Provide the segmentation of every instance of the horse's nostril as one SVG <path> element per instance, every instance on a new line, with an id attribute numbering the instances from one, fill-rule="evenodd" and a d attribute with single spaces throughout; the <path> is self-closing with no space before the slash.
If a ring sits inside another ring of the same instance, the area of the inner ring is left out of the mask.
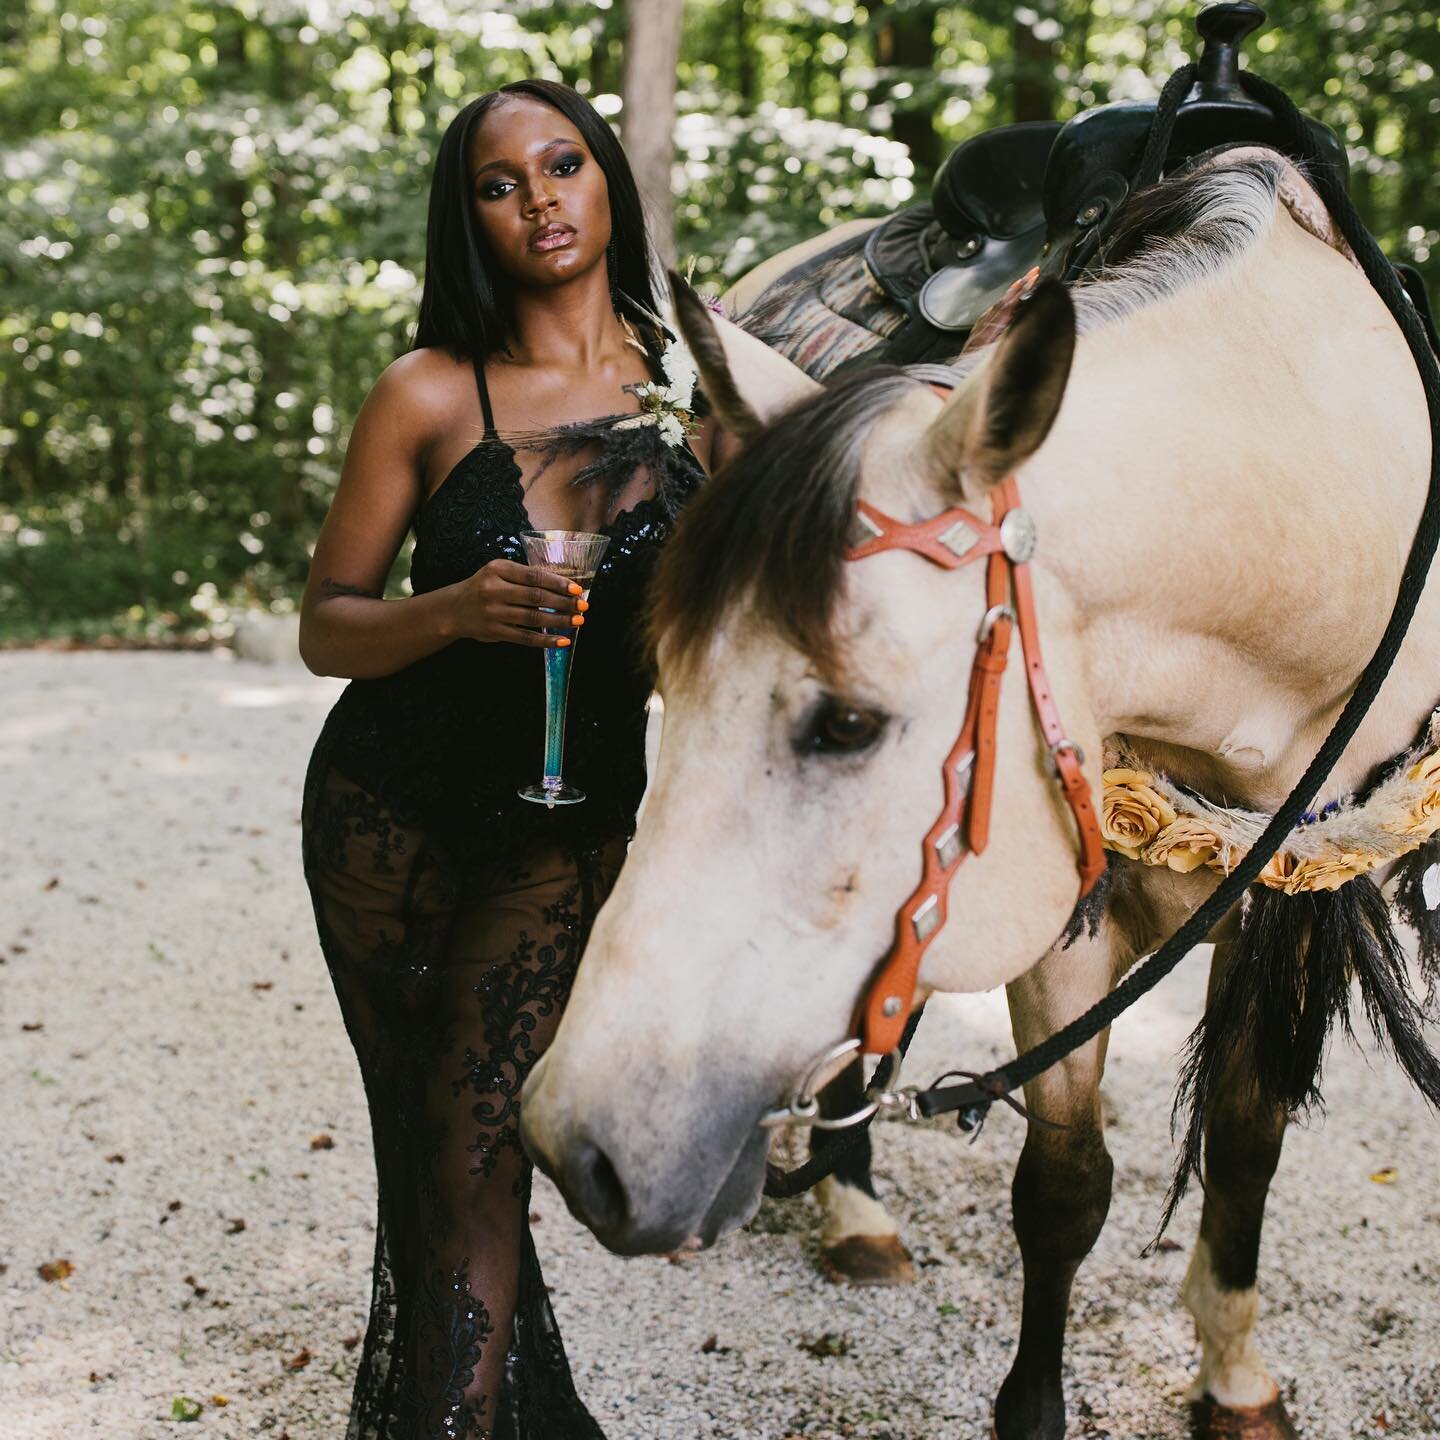
<path id="1" fill-rule="evenodd" d="M 628 1217 L 628 1204 L 624 1187 L 612 1162 L 602 1149 L 585 1140 L 577 1145 L 569 1171 L 571 1182 L 571 1199 L 584 1213 L 585 1218 L 594 1230 L 617 1230 L 624 1225 Z"/>

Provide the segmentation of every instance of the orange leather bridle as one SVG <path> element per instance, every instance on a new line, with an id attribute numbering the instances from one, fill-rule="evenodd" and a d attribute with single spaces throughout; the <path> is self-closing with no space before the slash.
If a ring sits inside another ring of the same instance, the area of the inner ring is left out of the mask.
<path id="1" fill-rule="evenodd" d="M 854 543 L 844 558 L 853 562 L 893 550 L 911 551 L 950 571 L 986 558 L 986 612 L 981 624 L 963 725 L 943 765 L 944 807 L 923 841 L 923 873 L 919 885 L 897 912 L 895 938 L 860 1004 L 855 1029 L 864 1053 L 887 1055 L 896 1050 L 911 1011 L 924 951 L 947 921 L 949 883 L 968 855 L 982 853 L 988 840 L 996 756 L 996 730 L 1000 691 L 1013 629 L 1019 630 L 1033 708 L 1050 755 L 1052 771 L 1071 810 L 1078 833 L 1080 897 L 1086 896 L 1106 869 L 1100 827 L 1079 748 L 1067 736 L 1047 678 L 1041 654 L 1029 562 L 1037 543 L 1033 520 L 1020 505 L 1016 478 L 1011 474 L 992 493 L 993 521 L 988 523 L 961 507 L 953 507 L 926 521 L 908 526 L 885 515 L 863 500 L 858 503 Z"/>

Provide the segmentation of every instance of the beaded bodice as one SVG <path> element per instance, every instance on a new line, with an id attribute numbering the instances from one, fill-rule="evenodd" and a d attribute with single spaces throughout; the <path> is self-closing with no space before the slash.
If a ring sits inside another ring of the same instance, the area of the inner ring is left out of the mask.
<path id="1" fill-rule="evenodd" d="M 461 639 L 389 676 L 351 681 L 330 713 L 320 739 L 337 769 L 416 825 L 442 828 L 478 857 L 557 840 L 582 849 L 631 830 L 645 782 L 644 740 L 650 681 L 642 652 L 642 626 L 651 568 L 672 527 L 671 507 L 657 494 L 623 511 L 601 531 L 611 538 L 592 587 L 586 623 L 576 643 L 568 705 L 565 777 L 588 793 L 584 804 L 548 810 L 517 798 L 517 786 L 538 779 L 542 767 L 544 722 L 543 667 L 540 651 L 516 645 Z M 521 533 L 531 528 L 516 452 L 495 432 L 481 365 L 474 366 L 487 419 L 485 435 L 420 506 L 414 521 L 411 586 L 416 595 L 459 583 L 496 558 L 526 563 Z M 704 479 L 700 464 L 686 445 L 680 460 L 686 494 Z"/>

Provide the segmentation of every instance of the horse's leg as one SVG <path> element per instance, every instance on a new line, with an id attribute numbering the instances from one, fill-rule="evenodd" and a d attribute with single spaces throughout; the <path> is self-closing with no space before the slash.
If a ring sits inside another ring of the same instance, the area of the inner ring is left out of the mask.
<path id="1" fill-rule="evenodd" d="M 821 1240 L 821 1269 L 831 1281 L 856 1285 L 902 1285 L 914 1281 L 913 1259 L 900 1238 L 894 1221 L 876 1197 L 871 1176 L 872 1147 L 869 1131 L 844 1153 L 833 1175 L 815 1188 L 823 1213 Z M 863 1102 L 862 1066 L 857 1060 L 822 1088 L 818 1097 L 822 1116 L 836 1117 L 855 1112 Z M 811 1131 L 811 1154 L 822 1154 L 827 1146 L 842 1141 L 848 1132 Z"/>
<path id="2" fill-rule="evenodd" d="M 995 1402 L 995 1434 L 999 1440 L 1060 1440 L 1066 1430 L 1061 1365 L 1069 1299 L 1075 1274 L 1098 1237 L 1109 1209 L 1113 1166 L 1104 1141 L 1099 1091 L 1108 1034 L 1107 1030 L 1025 1087 L 1025 1103 L 1035 1117 L 1066 1125 L 1062 1131 L 1031 1122 L 1012 1184 L 1013 1223 L 1023 1262 L 1023 1306 L 1017 1354 Z M 1110 991 L 1119 969 L 1119 934 L 1107 923 L 1096 940 L 1079 939 L 1067 950 L 1054 949 L 1034 968 L 1007 988 L 1016 1043 L 1022 1051 L 1048 1037 Z"/>
<path id="3" fill-rule="evenodd" d="M 1227 1071 L 1205 1114 L 1205 1191 L 1199 1236 L 1183 1287 L 1183 1299 L 1194 1318 L 1202 1351 L 1200 1370 L 1191 1393 L 1192 1432 L 1200 1440 L 1294 1440 L 1296 1433 L 1257 1349 L 1254 1336 L 1258 1307 L 1256 1280 L 1259 1243 L 1268 1188 L 1280 1154 L 1286 1122 L 1284 1110 L 1260 1102 L 1249 1065 L 1241 1058 Z M 1230 946 L 1216 944 L 1210 982 L 1212 992 L 1229 960 Z"/>

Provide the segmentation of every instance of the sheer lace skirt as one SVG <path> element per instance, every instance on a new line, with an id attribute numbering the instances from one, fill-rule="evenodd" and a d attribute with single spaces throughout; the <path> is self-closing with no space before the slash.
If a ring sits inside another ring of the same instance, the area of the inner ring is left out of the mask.
<path id="1" fill-rule="evenodd" d="M 371 1306 L 346 1440 L 432 1440 L 432 1436 L 505 1440 L 599 1440 L 601 1433 L 574 1390 L 528 1228 L 531 1168 L 518 1139 L 518 1103 L 524 1079 L 555 1033 L 596 908 L 615 880 L 625 849 L 623 838 L 578 857 L 556 849 L 465 871 L 440 836 L 401 822 L 372 796 L 317 759 L 307 779 L 302 821 L 304 862 L 322 948 L 362 1073 L 371 1116 L 379 1201 Z"/>

